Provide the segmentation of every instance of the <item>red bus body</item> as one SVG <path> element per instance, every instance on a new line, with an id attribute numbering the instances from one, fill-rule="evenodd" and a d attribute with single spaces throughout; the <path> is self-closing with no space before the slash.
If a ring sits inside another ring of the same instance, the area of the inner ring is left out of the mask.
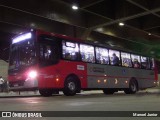
<path id="1" fill-rule="evenodd" d="M 40 66 L 40 61 L 39 57 L 41 53 L 39 53 L 39 40 L 39 36 L 44 35 L 58 38 L 59 39 L 64 39 L 64 41 L 71 41 L 75 42 L 80 46 L 79 44 L 85 44 L 85 42 L 81 40 L 72 38 L 66 36 L 45 32 L 38 30 L 33 33 L 34 35 L 34 44 L 33 46 L 37 45 L 35 50 L 36 55 L 34 57 L 35 63 L 26 67 L 21 67 L 21 69 L 15 66 L 17 64 L 22 64 L 21 61 L 18 63 L 18 61 L 15 65 L 11 65 L 17 60 L 13 56 L 14 61 L 10 62 L 10 65 L 8 78 L 11 90 L 40 90 L 40 93 L 45 96 L 50 96 L 54 90 L 61 91 L 61 90 L 67 95 L 73 95 L 81 90 L 94 89 L 101 89 L 105 91 L 103 92 L 108 94 L 116 92 L 119 90 L 123 90 L 127 93 L 135 93 L 134 91 L 128 92 L 131 88 L 132 84 L 136 86 L 136 91 L 147 88 L 156 86 L 158 76 L 156 68 L 152 69 L 138 69 L 131 67 L 117 66 L 113 66 L 108 63 L 107 65 L 99 64 L 95 61 L 95 63 L 89 62 L 82 62 L 82 60 L 75 61 L 71 60 L 62 59 L 62 55 L 56 64 L 49 65 L 45 66 Z M 17 37 L 14 44 L 14 41 L 11 46 L 15 46 L 13 45 L 16 44 Z M 76 91 L 70 91 L 76 86 Z M 21 47 L 16 50 L 21 52 Z M 71 87 L 67 89 L 67 85 L 71 85 Z M 18 42 L 19 46 L 24 43 Z M 32 43 L 27 42 L 27 46 L 28 46 Z M 26 48 L 26 55 L 28 55 L 27 47 Z M 11 53 L 10 59 L 12 59 L 12 54 L 16 52 Z M 74 86 L 74 79 L 77 79 Z M 97 45 L 93 45 L 95 50 L 96 46 Z M 44 45 L 46 41 L 42 41 Z M 11 48 L 12 50 L 16 49 L 16 48 Z M 32 59 L 30 56 L 28 59 Z M 71 81 L 67 83 L 66 81 Z M 79 88 L 77 91 L 77 87 Z M 61 42 L 63 41 L 58 41 Z M 46 47 L 41 47 L 44 48 Z"/>

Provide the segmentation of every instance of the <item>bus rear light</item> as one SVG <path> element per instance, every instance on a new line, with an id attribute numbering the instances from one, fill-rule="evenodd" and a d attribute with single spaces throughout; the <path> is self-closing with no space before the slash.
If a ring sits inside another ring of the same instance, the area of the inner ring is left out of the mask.
<path id="1" fill-rule="evenodd" d="M 106 81 L 108 80 L 104 79 L 104 83 L 108 82 Z"/>
<path id="2" fill-rule="evenodd" d="M 125 81 L 126 85 L 128 82 L 129 81 Z"/>
<path id="3" fill-rule="evenodd" d="M 115 80 L 115 84 L 118 84 L 118 79 L 116 78 Z"/>
<path id="4" fill-rule="evenodd" d="M 35 71 L 31 71 L 28 73 L 28 77 L 33 79 L 37 77 L 37 72 Z"/>
<path id="5" fill-rule="evenodd" d="M 97 79 L 97 83 L 100 83 L 102 81 L 98 80 Z"/>

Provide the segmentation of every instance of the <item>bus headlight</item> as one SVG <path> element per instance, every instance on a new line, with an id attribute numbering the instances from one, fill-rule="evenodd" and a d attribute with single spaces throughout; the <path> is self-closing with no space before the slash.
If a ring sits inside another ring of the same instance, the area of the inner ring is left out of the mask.
<path id="1" fill-rule="evenodd" d="M 37 77 L 37 72 L 35 71 L 30 71 L 28 74 L 29 78 L 32 78 L 33 79 Z"/>

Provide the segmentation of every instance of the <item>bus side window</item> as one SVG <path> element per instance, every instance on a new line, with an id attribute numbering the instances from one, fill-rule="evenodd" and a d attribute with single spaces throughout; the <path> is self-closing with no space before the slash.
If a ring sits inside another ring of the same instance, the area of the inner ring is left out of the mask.
<path id="1" fill-rule="evenodd" d="M 95 63 L 95 59 L 94 48 L 93 46 L 84 44 L 80 44 L 80 52 L 82 61 L 87 62 Z"/>
<path id="2" fill-rule="evenodd" d="M 71 58 L 71 54 L 69 53 L 65 53 L 64 56 L 65 59 L 69 59 L 70 61 Z"/>
<path id="3" fill-rule="evenodd" d="M 132 67 L 132 62 L 131 61 L 130 54 L 129 53 L 121 52 L 122 66 L 127 67 Z"/>
<path id="4" fill-rule="evenodd" d="M 97 47 L 96 48 L 96 59 L 97 63 L 104 64 L 109 64 L 108 50 L 108 49 Z"/>
<path id="5" fill-rule="evenodd" d="M 152 71 L 155 67 L 154 58 L 150 58 L 150 69 L 152 69 Z"/>
<path id="6" fill-rule="evenodd" d="M 46 60 L 52 60 L 52 56 L 51 55 L 53 51 L 52 50 L 50 45 L 46 45 L 45 48 L 44 52 L 44 56 Z"/>
<path id="7" fill-rule="evenodd" d="M 41 44 L 40 47 L 40 59 L 47 60 L 51 60 L 49 61 L 53 60 L 53 47 L 52 49 L 51 45 L 49 45 Z"/>
<path id="8" fill-rule="evenodd" d="M 139 55 L 135 55 L 131 54 L 132 61 L 134 69 L 135 68 L 141 68 L 140 60 L 140 56 Z"/>
<path id="9" fill-rule="evenodd" d="M 141 68 L 145 69 L 149 69 L 149 59 L 146 57 L 141 56 Z"/>
<path id="10" fill-rule="evenodd" d="M 147 58 L 147 62 L 146 69 L 151 69 L 152 64 L 150 58 Z"/>
<path id="11" fill-rule="evenodd" d="M 77 43 L 67 42 L 63 41 L 62 44 L 63 54 L 63 58 L 69 60 L 78 60 L 79 52 L 78 44 Z"/>
<path id="12" fill-rule="evenodd" d="M 58 55 L 58 50 L 54 47 L 57 47 L 52 44 L 45 43 L 47 44 L 43 43 L 40 44 L 40 45 L 40 49 L 39 47 L 40 51 L 40 54 L 39 52 L 40 56 L 40 65 L 41 67 L 46 66 L 48 66 L 54 64 L 58 62 L 58 58 L 57 53 Z"/>
<path id="13" fill-rule="evenodd" d="M 109 50 L 109 56 L 111 65 L 118 66 L 120 65 L 120 52 L 116 50 Z"/>

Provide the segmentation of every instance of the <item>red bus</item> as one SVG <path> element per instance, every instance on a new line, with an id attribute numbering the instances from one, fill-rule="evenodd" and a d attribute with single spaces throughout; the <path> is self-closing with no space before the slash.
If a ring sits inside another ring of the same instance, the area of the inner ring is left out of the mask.
<path id="1" fill-rule="evenodd" d="M 102 90 L 106 94 L 113 94 L 114 92 L 123 91 L 127 94 L 132 94 L 136 93 L 139 89 L 144 89 L 156 86 L 158 77 L 157 71 L 155 65 L 153 58 L 124 51 L 109 48 L 102 45 L 86 43 L 85 41 L 80 40 L 62 35 L 55 34 L 42 31 L 38 30 L 32 30 L 27 33 L 21 34 L 12 39 L 12 43 L 10 49 L 10 54 L 8 76 L 9 85 L 10 89 L 14 91 L 27 90 L 38 90 L 42 96 L 51 96 L 55 92 L 63 91 L 64 95 L 70 96 L 74 95 L 82 90 Z"/>

